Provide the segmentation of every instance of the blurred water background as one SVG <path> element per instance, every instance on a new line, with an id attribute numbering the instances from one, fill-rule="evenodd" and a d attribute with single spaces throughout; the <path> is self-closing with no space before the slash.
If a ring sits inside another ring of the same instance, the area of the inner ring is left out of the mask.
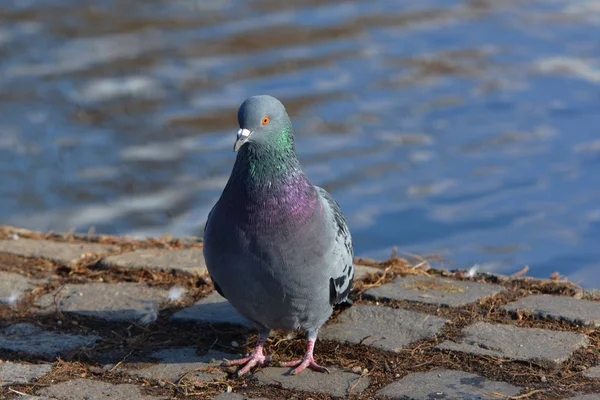
<path id="1" fill-rule="evenodd" d="M 237 128 L 236 109 L 244 99 L 253 94 L 271 94 L 283 100 L 295 124 L 297 149 L 310 180 L 330 190 L 340 203 L 351 226 L 357 255 L 384 258 L 397 246 L 400 253 L 439 254 L 456 262 L 454 267 L 469 268 L 477 264 L 484 271 L 513 272 L 529 264 L 531 276 L 547 277 L 555 270 L 586 286 L 600 286 L 600 2 L 593 0 L 483 0 L 291 1 L 267 0 L 3 0 L 0 17 L 0 222 L 41 230 L 69 230 L 142 235 L 200 235 L 207 214 L 225 184 L 235 157 L 231 150 Z"/>

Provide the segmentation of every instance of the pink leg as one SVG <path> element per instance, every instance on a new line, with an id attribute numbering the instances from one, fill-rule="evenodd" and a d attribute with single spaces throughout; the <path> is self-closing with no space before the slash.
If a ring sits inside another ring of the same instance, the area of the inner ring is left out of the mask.
<path id="1" fill-rule="evenodd" d="M 223 364 L 226 366 L 240 365 L 245 364 L 237 373 L 238 376 L 242 376 L 246 374 L 255 366 L 266 366 L 269 362 L 271 358 L 270 356 L 266 357 L 263 353 L 263 346 L 270 332 L 261 333 L 253 353 L 249 356 L 236 360 L 225 360 Z"/>
<path id="2" fill-rule="evenodd" d="M 316 338 L 309 337 L 307 341 L 307 350 L 305 354 L 302 359 L 293 361 L 280 363 L 281 366 L 286 367 L 297 367 L 290 373 L 293 375 L 299 374 L 300 372 L 304 371 L 307 367 L 315 371 L 320 372 L 324 372 L 329 373 L 328 369 L 317 364 L 314 359 L 313 354 L 314 347 Z"/>

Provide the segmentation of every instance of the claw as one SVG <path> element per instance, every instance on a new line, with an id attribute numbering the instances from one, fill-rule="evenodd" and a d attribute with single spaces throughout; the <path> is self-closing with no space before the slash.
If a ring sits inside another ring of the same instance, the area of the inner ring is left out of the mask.
<path id="1" fill-rule="evenodd" d="M 280 363 L 280 366 L 285 367 L 295 367 L 295 369 L 291 371 L 291 375 L 295 375 L 300 373 L 306 369 L 307 367 L 315 371 L 329 374 L 329 370 L 326 368 L 316 363 L 313 356 L 313 352 L 315 341 L 315 339 L 309 338 L 307 342 L 307 351 L 302 359 L 288 362 L 284 362 Z"/>

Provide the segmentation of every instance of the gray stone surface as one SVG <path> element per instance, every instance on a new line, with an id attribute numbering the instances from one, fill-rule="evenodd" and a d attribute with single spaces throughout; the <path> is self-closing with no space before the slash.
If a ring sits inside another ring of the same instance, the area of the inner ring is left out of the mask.
<path id="1" fill-rule="evenodd" d="M 107 399 L 122 400 L 149 400 L 166 399 L 166 397 L 147 396 L 141 394 L 141 387 L 133 384 L 115 384 L 85 379 L 77 379 L 66 381 L 40 390 L 38 394 L 63 400 L 103 400 Z"/>
<path id="2" fill-rule="evenodd" d="M 354 264 L 355 274 L 355 279 L 358 280 L 365 278 L 368 275 L 372 273 L 380 273 L 384 272 L 381 269 L 357 264 Z"/>
<path id="3" fill-rule="evenodd" d="M 0 272 L 0 303 L 10 303 L 22 297 L 24 293 L 34 288 L 36 284 L 42 283 L 44 281 L 38 280 L 34 280 L 27 278 L 27 277 L 17 273 L 7 272 Z"/>
<path id="4" fill-rule="evenodd" d="M 144 366 L 130 365 L 126 365 L 117 370 L 128 374 L 148 379 L 153 379 L 161 381 L 176 382 L 185 375 L 186 380 L 191 381 L 214 381 L 213 380 L 226 377 L 226 373 L 219 368 L 224 358 L 236 358 L 234 354 L 229 354 L 213 351 L 209 351 L 206 355 L 198 356 L 195 348 L 174 348 L 161 350 L 152 354 L 152 358 L 157 358 L 159 362 Z"/>
<path id="5" fill-rule="evenodd" d="M 577 395 L 573 397 L 570 397 L 562 400 L 600 400 L 600 394 L 580 394 L 582 395 Z"/>
<path id="6" fill-rule="evenodd" d="M 310 392 L 325 393 L 333 396 L 342 397 L 351 394 L 361 394 L 369 385 L 370 381 L 368 377 L 346 372 L 334 367 L 328 367 L 330 374 L 316 372 L 308 369 L 297 375 L 289 375 L 290 368 L 281 368 L 270 367 L 261 369 L 251 377 L 257 378 L 259 383 L 263 385 L 280 385 L 285 388 Z"/>
<path id="7" fill-rule="evenodd" d="M 29 383 L 50 372 L 52 368 L 52 364 L 23 364 L 9 361 L 0 362 L 0 386 Z"/>
<path id="8" fill-rule="evenodd" d="M 170 318 L 177 322 L 193 322 L 220 323 L 233 325 L 237 325 L 249 328 L 253 328 L 252 324 L 235 310 L 226 299 L 222 297 L 215 291 L 206 297 L 196 302 L 193 306 L 187 307 L 176 313 Z"/>
<path id="9" fill-rule="evenodd" d="M 67 264 L 79 260 L 82 255 L 88 253 L 105 253 L 118 250 L 115 246 L 102 245 L 93 243 L 82 243 L 60 242 L 49 240 L 25 239 L 17 240 L 0 240 L 0 252 L 8 253 L 26 257 L 40 257 Z"/>
<path id="10" fill-rule="evenodd" d="M 57 307 L 62 312 L 94 317 L 112 321 L 128 321 L 153 322 L 156 318 L 159 304 L 167 300 L 169 291 L 161 289 L 154 288 L 142 283 L 96 283 L 82 284 L 67 284 L 54 293 L 42 296 L 36 301 L 37 305 L 47 312 L 55 312 Z"/>
<path id="11" fill-rule="evenodd" d="M 540 295 L 532 295 L 507 304 L 501 308 L 504 310 L 514 312 L 518 310 L 526 314 L 532 314 L 544 318 L 548 318 L 566 321 L 584 325 L 590 325 L 596 327 L 600 327 L 600 302 L 585 300 L 564 296 Z"/>
<path id="12" fill-rule="evenodd" d="M 360 343 L 389 351 L 398 351 L 405 346 L 413 342 L 435 335 L 445 325 L 446 320 L 429 315 L 401 309 L 394 309 L 382 306 L 356 305 L 344 311 L 334 322 L 324 326 L 320 332 L 319 338 L 323 339 L 334 340 L 341 342 Z"/>
<path id="13" fill-rule="evenodd" d="M 505 288 L 498 285 L 467 281 L 460 281 L 435 277 L 409 276 L 407 277 L 396 277 L 393 282 L 369 289 L 364 293 L 376 299 L 401 300 L 406 300 L 424 303 L 436 304 L 454 307 L 464 305 L 475 302 L 485 297 L 489 297 L 502 292 Z"/>
<path id="14" fill-rule="evenodd" d="M 173 250 L 155 249 L 142 249 L 131 252 L 107 257 L 99 261 L 103 267 L 116 266 L 122 268 L 143 269 L 141 268 L 154 269 L 165 271 L 170 271 L 174 270 L 196 275 L 201 275 L 207 272 L 206 266 L 202 249 L 177 249 Z"/>
<path id="15" fill-rule="evenodd" d="M 438 369 L 427 372 L 410 374 L 401 379 L 386 386 L 377 392 L 378 398 L 391 398 L 412 399 L 416 400 L 429 399 L 496 400 L 501 397 L 497 395 L 516 396 L 521 389 L 505 382 L 491 381 L 484 377 L 461 371 L 442 369 Z"/>
<path id="16" fill-rule="evenodd" d="M 563 362 L 568 359 L 575 350 L 589 345 L 589 339 L 584 335 L 560 331 L 556 331 L 534 328 L 521 328 L 513 326 L 491 324 L 482 322 L 478 322 L 462 330 L 465 335 L 458 343 L 446 341 L 435 347 L 439 349 L 465 352 L 471 354 L 493 356 L 515 360 L 528 361 L 547 367 L 557 367 Z"/>
<path id="17" fill-rule="evenodd" d="M 214 398 L 214 400 L 269 400 L 266 398 L 262 398 L 264 397 L 258 398 L 245 396 L 240 394 L 232 393 L 222 393 Z"/>
<path id="18" fill-rule="evenodd" d="M 19 323 L 0 330 L 0 349 L 11 351 L 20 351 L 35 355 L 49 357 L 54 357 L 58 355 L 63 355 L 77 348 L 94 344 L 100 338 L 96 336 L 84 336 L 44 331 L 41 327 L 26 323 Z"/>
<path id="19" fill-rule="evenodd" d="M 596 366 L 585 370 L 582 374 L 582 375 L 590 379 L 600 379 L 600 366 Z"/>

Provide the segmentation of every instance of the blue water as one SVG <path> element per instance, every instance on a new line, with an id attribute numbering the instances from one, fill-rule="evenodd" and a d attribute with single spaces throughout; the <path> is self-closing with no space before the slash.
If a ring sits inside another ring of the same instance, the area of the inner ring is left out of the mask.
<path id="1" fill-rule="evenodd" d="M 270 93 L 284 101 L 295 125 L 297 149 L 309 178 L 332 192 L 347 215 L 358 255 L 384 258 L 395 245 L 400 253 L 441 254 L 459 267 L 509 273 L 530 265 L 530 275 L 547 278 L 554 270 L 585 286 L 600 286 L 600 7 L 594 0 L 485 1 L 307 1 L 301 6 L 273 0 L 251 1 L 131 0 L 83 2 L 74 0 L 6 1 L 0 13 L 0 222 L 41 230 L 70 230 L 141 235 L 201 235 L 204 219 L 225 184 L 235 156 L 230 150 L 236 134 L 236 108 L 248 95 Z"/>

